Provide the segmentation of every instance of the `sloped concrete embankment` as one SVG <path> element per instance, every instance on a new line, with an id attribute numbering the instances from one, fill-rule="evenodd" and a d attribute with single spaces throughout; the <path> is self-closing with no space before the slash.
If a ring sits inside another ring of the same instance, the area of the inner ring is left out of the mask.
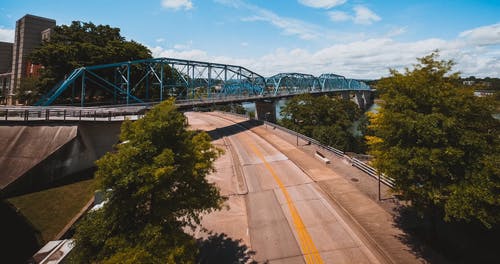
<path id="1" fill-rule="evenodd" d="M 42 125 L 35 124 L 6 126 L 0 126 L 0 196 L 5 197 L 28 192 L 48 186 L 53 182 L 61 180 L 77 173 L 93 167 L 96 160 L 109 151 L 118 140 L 121 122 L 96 123 L 85 123 Z"/>

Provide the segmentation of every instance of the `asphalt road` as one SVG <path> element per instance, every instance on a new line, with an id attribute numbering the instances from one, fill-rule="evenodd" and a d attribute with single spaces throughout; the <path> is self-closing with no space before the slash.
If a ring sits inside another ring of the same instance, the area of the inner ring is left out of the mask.
<path id="1" fill-rule="evenodd" d="M 269 143 L 254 133 L 229 120 L 206 113 L 186 113 L 191 127 L 208 131 L 215 138 L 214 143 L 220 147 L 226 149 L 226 154 L 216 162 L 217 172 L 208 178 L 220 187 L 223 194 L 229 197 L 226 209 L 206 216 L 203 222 L 204 227 L 213 232 L 223 233 L 237 240 L 241 240 L 253 253 L 252 258 L 257 262 L 282 263 L 380 263 L 364 240 L 359 238 L 349 221 L 343 218 L 317 184 L 296 165 Z M 293 149 L 293 144 L 281 147 Z"/>

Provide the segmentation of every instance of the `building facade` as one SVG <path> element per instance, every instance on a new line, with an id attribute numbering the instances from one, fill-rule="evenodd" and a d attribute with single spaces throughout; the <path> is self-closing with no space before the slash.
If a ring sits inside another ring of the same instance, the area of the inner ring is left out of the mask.
<path id="1" fill-rule="evenodd" d="M 6 99 L 8 94 L 10 90 L 11 72 L 12 63 L 12 59 L 13 43 L 0 42 L 0 104 L 5 104 Z"/>
<path id="2" fill-rule="evenodd" d="M 34 70 L 38 70 L 39 66 L 31 64 L 27 58 L 32 51 L 42 43 L 42 40 L 50 38 L 51 29 L 57 25 L 55 20 L 27 14 L 16 22 L 15 36 L 14 43 L 5 43 L 10 45 L 10 53 L 9 53 L 7 45 L 0 43 L 0 75 L 1 103 L 9 105 L 15 103 L 13 98 L 20 86 L 22 78 L 29 76 L 33 76 Z M 3 54 L 10 54 L 10 57 Z"/>

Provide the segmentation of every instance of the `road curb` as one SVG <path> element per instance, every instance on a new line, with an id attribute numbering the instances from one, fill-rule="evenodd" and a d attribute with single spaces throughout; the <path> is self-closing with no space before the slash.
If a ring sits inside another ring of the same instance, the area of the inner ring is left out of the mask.
<path id="1" fill-rule="evenodd" d="M 243 176 L 242 169 L 238 158 L 237 155 L 234 150 L 232 145 L 229 141 L 226 136 L 223 136 L 223 140 L 231 156 L 233 172 L 236 177 L 237 181 L 237 194 L 239 195 L 243 195 L 248 193 L 248 188 L 246 184 L 246 182 Z"/>

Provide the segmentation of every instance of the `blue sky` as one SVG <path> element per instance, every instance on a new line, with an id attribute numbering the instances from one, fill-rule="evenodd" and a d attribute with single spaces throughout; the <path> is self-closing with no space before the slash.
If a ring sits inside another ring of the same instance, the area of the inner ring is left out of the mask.
<path id="1" fill-rule="evenodd" d="M 280 72 L 300 72 L 316 74 L 331 72 L 354 78 L 377 78 L 388 75 L 388 68 L 401 69 L 414 63 L 417 58 L 439 49 L 443 58 L 457 61 L 456 69 L 466 75 L 500 77 L 500 0 L 438 0 L 406 0 L 402 1 L 378 0 L 209 0 L 172 0 L 114 1 L 110 0 L 60 1 L 0 0 L 0 41 L 12 41 L 16 20 L 28 13 L 55 19 L 58 25 L 67 24 L 74 20 L 89 21 L 121 28 L 123 36 L 147 45 L 156 57 L 170 57 L 228 63 L 242 65 L 267 76 Z"/>

